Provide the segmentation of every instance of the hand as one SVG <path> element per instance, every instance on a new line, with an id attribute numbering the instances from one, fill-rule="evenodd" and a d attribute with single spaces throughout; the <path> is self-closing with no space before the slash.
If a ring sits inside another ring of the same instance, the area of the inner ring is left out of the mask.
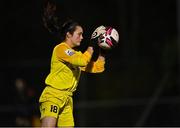
<path id="1" fill-rule="evenodd" d="M 106 27 L 102 25 L 100 26 L 94 30 L 94 31 L 91 35 L 90 44 L 88 44 L 94 48 L 97 47 L 99 38 L 100 36 L 101 35 L 106 32 Z"/>
<path id="2" fill-rule="evenodd" d="M 97 46 L 98 48 L 98 44 L 99 36 L 95 38 L 91 38 L 90 41 L 89 46 L 92 46 L 94 50 Z"/>
<path id="3" fill-rule="evenodd" d="M 94 51 L 92 56 L 92 60 L 95 61 L 97 60 L 99 54 L 99 50 L 100 48 L 98 44 L 98 42 L 99 36 L 90 40 L 89 46 L 92 46 L 93 47 L 93 51 Z"/>
<path id="4" fill-rule="evenodd" d="M 103 56 L 105 56 L 108 52 L 109 51 L 101 48 L 100 49 L 100 54 Z"/>
<path id="5" fill-rule="evenodd" d="M 96 61 L 100 53 L 100 48 L 98 44 L 99 40 L 100 42 L 101 36 L 102 34 L 106 32 L 105 28 L 106 30 L 106 27 L 102 25 L 100 26 L 93 31 L 95 32 L 92 33 L 90 41 L 89 46 L 92 46 L 94 51 L 93 55 L 92 56 L 92 60 L 95 61 Z"/>

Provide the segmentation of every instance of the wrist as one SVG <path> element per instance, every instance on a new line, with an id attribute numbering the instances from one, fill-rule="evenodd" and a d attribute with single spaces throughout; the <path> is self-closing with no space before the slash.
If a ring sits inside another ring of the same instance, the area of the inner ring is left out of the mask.
<path id="1" fill-rule="evenodd" d="M 99 60 L 104 61 L 105 61 L 105 56 L 100 54 L 98 58 Z"/>
<path id="2" fill-rule="evenodd" d="M 92 55 L 94 51 L 93 46 L 88 46 L 87 51 Z"/>

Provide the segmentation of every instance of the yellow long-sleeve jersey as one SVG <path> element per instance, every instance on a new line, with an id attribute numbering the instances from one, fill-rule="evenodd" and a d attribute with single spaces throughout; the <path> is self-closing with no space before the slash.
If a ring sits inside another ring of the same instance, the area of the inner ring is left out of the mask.
<path id="1" fill-rule="evenodd" d="M 104 70 L 104 66 L 105 62 L 99 59 L 95 62 L 91 62 L 91 55 L 86 51 L 83 53 L 79 52 L 81 51 L 76 51 L 69 47 L 66 43 L 63 42 L 59 44 L 53 49 L 53 51 L 51 59 L 51 67 L 50 72 L 45 81 L 46 84 L 53 87 L 58 89 L 63 90 L 71 91 L 71 92 L 75 91 L 78 83 L 81 72 L 81 70 L 84 71 L 92 73 L 96 73 L 103 72 Z"/>

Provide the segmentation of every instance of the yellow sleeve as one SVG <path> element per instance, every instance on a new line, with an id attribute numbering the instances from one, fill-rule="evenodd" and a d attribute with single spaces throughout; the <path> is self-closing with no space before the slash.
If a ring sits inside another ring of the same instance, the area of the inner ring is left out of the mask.
<path id="1" fill-rule="evenodd" d="M 57 45 L 56 51 L 55 51 L 58 58 L 60 60 L 64 62 L 67 62 L 73 65 L 80 66 L 86 66 L 89 62 L 91 58 L 91 57 L 90 53 L 86 51 L 87 52 L 81 53 L 79 50 L 79 52 L 67 47 L 66 45 L 59 45 L 58 47 Z"/>
<path id="2" fill-rule="evenodd" d="M 104 69 L 105 61 L 99 60 L 98 58 L 98 60 L 94 62 L 95 61 L 90 61 L 86 67 L 81 67 L 81 70 L 86 72 L 93 73 L 99 73 L 103 72 L 105 68 Z"/>

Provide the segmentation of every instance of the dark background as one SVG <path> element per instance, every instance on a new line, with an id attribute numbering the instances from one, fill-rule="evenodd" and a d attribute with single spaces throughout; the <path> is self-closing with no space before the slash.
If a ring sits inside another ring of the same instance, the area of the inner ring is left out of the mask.
<path id="1" fill-rule="evenodd" d="M 83 27 L 84 31 L 84 40 L 78 50 L 84 51 L 88 43 L 89 38 L 94 29 L 100 25 L 108 25 L 117 29 L 119 33 L 120 37 L 119 45 L 107 54 L 106 69 L 104 73 L 100 74 L 94 74 L 82 73 L 81 79 L 78 88 L 74 95 L 74 113 L 76 126 L 180 126 L 180 93 L 178 52 L 179 42 L 178 18 L 180 17 L 178 11 L 178 4 L 179 0 L 114 0 L 108 1 L 86 0 L 61 0 L 57 2 L 57 14 L 61 22 L 68 18 L 72 18 L 79 22 Z M 15 119 L 21 113 L 17 111 L 25 111 L 31 123 L 35 116 L 37 121 L 39 117 L 38 99 L 44 86 L 44 80 L 49 71 L 52 48 L 59 42 L 43 25 L 42 18 L 44 0 L 17 1 L 11 0 L 1 2 L 1 24 L 0 69 L 0 126 L 17 126 Z M 21 78 L 25 80 L 29 88 L 33 90 L 26 103 L 18 106 L 15 100 L 15 88 L 14 83 L 17 78 Z M 29 126 L 38 126 L 38 124 L 29 123 Z"/>

